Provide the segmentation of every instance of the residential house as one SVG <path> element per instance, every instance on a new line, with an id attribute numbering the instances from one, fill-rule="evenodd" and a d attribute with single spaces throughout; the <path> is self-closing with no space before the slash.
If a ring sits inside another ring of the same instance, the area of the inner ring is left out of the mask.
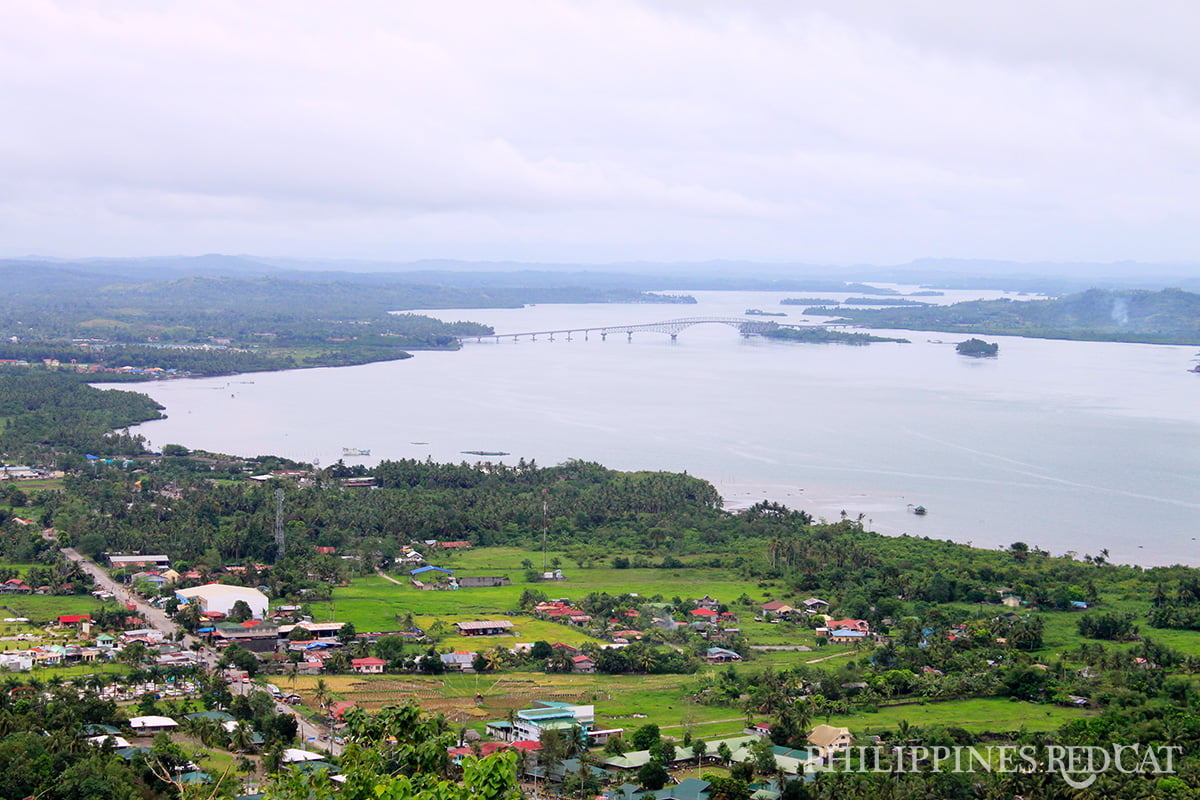
<path id="1" fill-rule="evenodd" d="M 439 656 L 442 663 L 448 671 L 474 672 L 474 661 L 477 654 L 471 651 L 455 651 L 448 653 L 444 653 Z"/>
<path id="2" fill-rule="evenodd" d="M 178 727 L 178 723 L 170 717 L 150 715 L 130 718 L 129 723 L 136 735 L 152 735 L 158 733 L 171 731 Z"/>
<path id="3" fill-rule="evenodd" d="M 705 660 L 710 663 L 728 663 L 742 660 L 740 655 L 734 651 L 718 647 L 712 647 L 707 649 L 705 656 Z"/>
<path id="4" fill-rule="evenodd" d="M 508 634 L 512 632 L 513 624 L 505 619 L 500 621 L 472 621 L 455 623 L 455 627 L 462 636 L 488 636 Z"/>
<path id="5" fill-rule="evenodd" d="M 867 621 L 859 619 L 842 619 L 840 620 L 828 620 L 826 626 L 830 630 L 852 630 L 859 631 L 863 633 L 870 633 L 870 626 Z"/>
<path id="6" fill-rule="evenodd" d="M 837 644 L 857 644 L 869 641 L 870 635 L 862 631 L 849 629 L 840 628 L 835 630 L 828 630 L 826 635 L 830 643 Z"/>
<path id="7" fill-rule="evenodd" d="M 789 618 L 796 613 L 796 609 L 788 604 L 778 600 L 774 600 L 762 604 L 760 608 L 763 615 L 768 618 Z"/>
<path id="8" fill-rule="evenodd" d="M 382 674 L 387 663 L 383 659 L 372 657 L 351 659 L 352 670 L 357 673 L 364 674 Z"/>
<path id="9" fill-rule="evenodd" d="M 807 738 L 808 743 L 816 748 L 818 754 L 822 760 L 828 762 L 833 754 L 846 751 L 852 744 L 854 738 L 848 728 L 836 727 L 825 724 L 819 724 L 812 729 Z"/>
<path id="10" fill-rule="evenodd" d="M 582 654 L 572 658 L 572 672 L 588 674 L 595 673 L 596 669 L 595 661 L 588 656 Z"/>

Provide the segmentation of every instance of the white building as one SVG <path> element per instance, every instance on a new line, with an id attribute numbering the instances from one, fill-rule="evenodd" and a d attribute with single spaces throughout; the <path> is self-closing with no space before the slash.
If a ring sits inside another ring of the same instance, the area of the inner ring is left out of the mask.
<path id="1" fill-rule="evenodd" d="M 183 605 L 193 601 L 198 602 L 202 611 L 222 614 L 228 616 L 238 601 L 244 601 L 249 607 L 254 618 L 261 619 L 267 616 L 269 600 L 262 592 L 252 588 L 219 584 L 208 584 L 203 586 L 177 590 L 175 595 Z"/>
<path id="2" fill-rule="evenodd" d="M 145 716 L 134 717 L 129 720 L 130 727 L 137 733 L 142 735 L 172 730 L 178 726 L 177 722 L 171 718 L 163 716 L 149 715 Z"/>
<path id="3" fill-rule="evenodd" d="M 535 701 L 533 708 L 518 711 L 511 726 L 507 722 L 499 721 L 487 725 L 488 734 L 511 741 L 522 740 L 539 741 L 543 730 L 558 730 L 569 736 L 579 731 L 586 735 L 591 734 L 594 727 L 594 705 L 575 705 L 567 703 L 547 701 Z"/>

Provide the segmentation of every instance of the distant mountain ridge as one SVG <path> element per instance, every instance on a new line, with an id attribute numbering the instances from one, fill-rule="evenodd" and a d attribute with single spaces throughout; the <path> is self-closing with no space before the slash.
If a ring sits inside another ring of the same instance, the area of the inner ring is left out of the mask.
<path id="1" fill-rule="evenodd" d="M 618 262 L 598 264 L 430 259 L 402 262 L 357 260 L 276 258 L 245 255 L 208 254 L 199 256 L 172 256 L 129 258 L 47 259 L 36 258 L 0 259 L 0 275 L 7 274 L 6 266 L 43 274 L 58 285 L 67 285 L 64 273 L 73 274 L 92 286 L 97 275 L 116 283 L 166 280 L 192 276 L 287 279 L 373 285 L 395 283 L 466 288 L 583 288 L 649 291 L 660 289 L 805 291 L 837 290 L 846 282 L 881 282 L 918 284 L 937 289 L 998 289 L 1056 295 L 1092 288 L 1200 288 L 1200 262 L 1147 264 L 1132 262 L 1093 263 L 1049 262 L 1026 263 L 992 260 L 954 259 L 921 259 L 899 265 L 861 265 L 843 266 L 797 262 L 788 264 L 729 260 L 686 262 Z"/>

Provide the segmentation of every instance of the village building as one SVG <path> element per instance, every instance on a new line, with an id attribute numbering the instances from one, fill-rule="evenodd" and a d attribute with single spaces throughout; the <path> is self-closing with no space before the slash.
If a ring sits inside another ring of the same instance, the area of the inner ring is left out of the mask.
<path id="1" fill-rule="evenodd" d="M 705 660 L 710 663 L 729 663 L 743 660 L 737 652 L 723 648 L 717 647 L 710 647 L 705 654 Z"/>
<path id="2" fill-rule="evenodd" d="M 485 731 L 493 737 L 508 741 L 525 740 L 540 741 L 542 732 L 548 730 L 558 730 L 569 735 L 586 734 L 594 727 L 594 705 L 575 705 L 567 703 L 547 701 L 535 701 L 532 708 L 517 711 L 512 724 L 505 720 L 486 723 Z"/>
<path id="3" fill-rule="evenodd" d="M 455 651 L 448 653 L 442 653 L 439 658 L 445 668 L 449 671 L 474 672 L 474 661 L 477 654 L 471 651 Z"/>
<path id="4" fill-rule="evenodd" d="M 169 564 L 169 556 L 165 555 L 108 555 L 110 565 L 115 569 L 123 569 L 133 567 L 141 568 L 152 567 L 166 568 Z"/>
<path id="5" fill-rule="evenodd" d="M 852 745 L 854 737 L 848 728 L 831 726 L 826 724 L 821 724 L 814 727 L 807 737 L 809 744 L 816 748 L 818 756 L 824 761 L 828 763 L 832 754 L 844 752 Z"/>
<path id="6" fill-rule="evenodd" d="M 364 674 L 382 674 L 387 663 L 383 659 L 372 657 L 351 659 L 352 670 L 357 673 Z"/>
<path id="7" fill-rule="evenodd" d="M 460 634 L 466 636 L 490 636 L 508 634 L 512 632 L 513 624 L 505 619 L 498 621 L 472 621 L 455 623 L 455 627 Z"/>
<path id="8" fill-rule="evenodd" d="M 130 718 L 129 723 L 136 735 L 150 735 L 174 730 L 179 724 L 170 717 L 151 715 Z"/>
<path id="9" fill-rule="evenodd" d="M 213 583 L 201 586 L 176 590 L 176 597 L 181 604 L 198 603 L 203 613 L 215 613 L 228 616 L 237 602 L 241 601 L 246 603 L 255 619 L 262 619 L 268 616 L 269 601 L 266 595 L 256 589 L 245 587 Z"/>
<path id="10" fill-rule="evenodd" d="M 219 649 L 236 643 L 248 650 L 257 653 L 274 652 L 277 648 L 279 626 L 270 621 L 253 620 L 243 623 L 221 622 L 209 629 L 216 645 Z"/>
<path id="11" fill-rule="evenodd" d="M 759 607 L 763 615 L 768 618 L 789 618 L 796 614 L 796 609 L 788 604 L 778 600 L 774 600 L 763 604 Z"/>

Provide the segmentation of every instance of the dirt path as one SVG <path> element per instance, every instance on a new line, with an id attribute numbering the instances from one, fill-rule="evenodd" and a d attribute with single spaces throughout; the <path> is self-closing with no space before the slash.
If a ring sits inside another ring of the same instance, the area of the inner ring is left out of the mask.
<path id="1" fill-rule="evenodd" d="M 855 651 L 848 651 L 806 661 L 807 664 L 812 664 L 822 662 L 831 659 L 844 656 L 853 655 Z"/>
<path id="2" fill-rule="evenodd" d="M 380 569 L 376 569 L 376 573 L 381 577 L 397 585 L 404 586 L 409 585 L 404 582 L 398 580 L 386 574 Z"/>

